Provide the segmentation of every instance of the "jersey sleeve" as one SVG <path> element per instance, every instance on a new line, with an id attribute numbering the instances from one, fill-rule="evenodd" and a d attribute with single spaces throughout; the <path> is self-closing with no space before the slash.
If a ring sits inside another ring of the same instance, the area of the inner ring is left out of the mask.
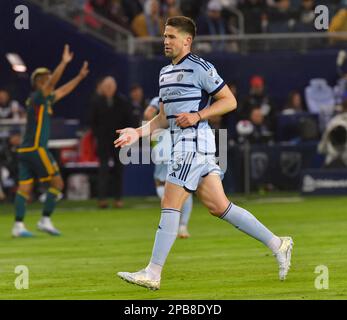
<path id="1" fill-rule="evenodd" d="M 223 88 L 225 84 L 224 80 L 220 77 L 214 66 L 210 64 L 208 64 L 209 68 L 199 68 L 198 70 L 197 79 L 199 87 L 204 90 L 211 96 L 213 96 L 217 93 Z"/>

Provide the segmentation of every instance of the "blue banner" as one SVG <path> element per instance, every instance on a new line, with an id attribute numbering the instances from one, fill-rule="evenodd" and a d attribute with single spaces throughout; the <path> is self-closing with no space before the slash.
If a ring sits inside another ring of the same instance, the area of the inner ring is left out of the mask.
<path id="1" fill-rule="evenodd" d="M 313 169 L 309 170 L 305 170 L 302 172 L 301 187 L 301 193 L 304 195 L 347 195 L 347 169 L 332 170 L 324 169 Z"/>

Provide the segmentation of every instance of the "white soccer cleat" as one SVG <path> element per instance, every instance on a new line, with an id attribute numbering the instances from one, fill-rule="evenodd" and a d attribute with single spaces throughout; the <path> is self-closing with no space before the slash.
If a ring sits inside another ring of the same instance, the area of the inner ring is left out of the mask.
<path id="1" fill-rule="evenodd" d="M 279 266 L 279 278 L 281 281 L 285 280 L 291 265 L 291 255 L 294 243 L 292 238 L 290 237 L 281 237 L 279 238 L 283 241 L 277 253 L 274 254 L 278 262 Z"/>
<path id="2" fill-rule="evenodd" d="M 13 227 L 12 230 L 12 236 L 16 238 L 28 238 L 33 237 L 33 234 L 29 231 L 26 228 L 23 222 L 16 222 Z"/>
<path id="3" fill-rule="evenodd" d="M 178 231 L 177 237 L 180 238 L 189 238 L 190 236 L 189 231 L 188 233 L 188 229 L 186 225 L 180 225 Z"/>
<path id="4" fill-rule="evenodd" d="M 50 218 L 46 217 L 44 217 L 38 222 L 37 226 L 38 230 L 42 231 L 54 236 L 58 236 L 61 235 L 60 231 L 54 227 L 53 223 L 51 222 Z"/>
<path id="5" fill-rule="evenodd" d="M 160 289 L 160 280 L 153 280 L 145 269 L 133 273 L 125 272 L 118 272 L 117 274 L 121 279 L 126 281 L 152 290 L 156 290 Z"/>

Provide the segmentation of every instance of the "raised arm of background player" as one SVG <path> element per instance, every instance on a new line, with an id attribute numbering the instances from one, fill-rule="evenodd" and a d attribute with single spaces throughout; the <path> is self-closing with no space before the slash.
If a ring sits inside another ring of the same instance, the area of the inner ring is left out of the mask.
<path id="1" fill-rule="evenodd" d="M 89 71 L 88 67 L 88 63 L 89 62 L 85 61 L 82 66 L 78 75 L 71 80 L 54 91 L 55 98 L 55 102 L 61 99 L 73 91 L 82 80 L 88 75 Z"/>
<path id="2" fill-rule="evenodd" d="M 50 78 L 44 86 L 42 90 L 43 96 L 47 96 L 53 92 L 56 85 L 60 79 L 68 63 L 70 63 L 73 58 L 73 54 L 70 50 L 69 45 L 65 44 L 63 53 L 61 61 L 57 67 L 55 69 L 52 74 Z"/>

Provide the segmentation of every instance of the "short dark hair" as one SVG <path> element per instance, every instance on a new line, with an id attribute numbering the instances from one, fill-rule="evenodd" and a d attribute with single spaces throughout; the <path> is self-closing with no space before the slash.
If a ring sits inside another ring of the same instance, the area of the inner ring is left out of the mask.
<path id="1" fill-rule="evenodd" d="M 193 39 L 196 35 L 196 30 L 197 30 L 195 22 L 190 18 L 185 16 L 175 16 L 167 19 L 165 26 L 171 26 L 178 29 L 191 35 Z"/>

